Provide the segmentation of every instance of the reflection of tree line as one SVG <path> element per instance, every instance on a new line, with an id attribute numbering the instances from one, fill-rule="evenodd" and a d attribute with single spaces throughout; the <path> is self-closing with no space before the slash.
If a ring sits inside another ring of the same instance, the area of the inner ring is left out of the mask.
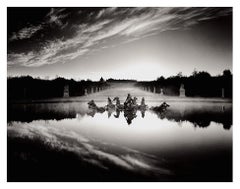
<path id="1" fill-rule="evenodd" d="M 85 110 L 80 106 L 74 106 L 67 103 L 58 104 L 51 103 L 53 104 L 29 104 L 25 105 L 21 104 L 8 106 L 8 122 L 15 121 L 30 122 L 34 120 L 59 120 L 67 118 L 71 118 L 82 117 L 86 115 L 94 117 L 97 111 L 89 111 Z M 225 129 L 231 128 L 232 122 L 232 109 L 218 109 L 214 107 L 205 108 L 201 108 L 177 109 L 172 107 L 164 111 L 152 110 L 150 111 L 154 113 L 161 119 L 166 119 L 177 122 L 188 121 L 192 123 L 197 127 L 208 127 L 211 121 L 222 124 Z M 115 116 L 113 117 L 118 118 L 122 112 L 129 125 L 137 116 L 137 111 L 141 111 L 141 117 L 145 117 L 145 109 L 139 110 L 129 111 L 109 110 L 106 110 L 108 117 Z"/>
<path id="2" fill-rule="evenodd" d="M 51 103 L 49 104 L 16 104 L 8 105 L 8 109 L 7 120 L 10 121 L 15 121 L 30 122 L 34 120 L 53 120 L 53 119 L 57 120 L 61 120 L 67 118 L 75 118 L 76 114 L 80 114 L 82 116 L 86 114 L 86 111 L 82 110 L 80 109 L 82 108 L 75 108 L 70 105 L 71 104 L 65 103 Z"/>
<path id="3" fill-rule="evenodd" d="M 179 122 L 188 121 L 194 124 L 195 127 L 208 127 L 212 121 L 223 124 L 223 128 L 226 129 L 230 129 L 232 125 L 232 111 L 230 110 L 226 111 L 223 105 L 222 110 L 217 110 L 213 108 L 209 109 L 187 109 L 183 111 L 175 109 L 168 109 L 168 110 L 164 112 L 152 111 L 161 119 L 165 119 L 165 118 L 171 121 Z"/>

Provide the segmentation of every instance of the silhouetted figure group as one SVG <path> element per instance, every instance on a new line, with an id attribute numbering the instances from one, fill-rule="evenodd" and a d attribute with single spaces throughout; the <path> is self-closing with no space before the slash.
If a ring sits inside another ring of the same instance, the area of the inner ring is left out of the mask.
<path id="1" fill-rule="evenodd" d="M 96 110 L 94 111 L 102 113 L 106 110 L 105 109 L 104 107 L 98 107 L 95 102 L 96 101 L 92 100 L 88 102 L 88 108 L 92 110 Z"/>
<path id="2" fill-rule="evenodd" d="M 92 101 L 88 102 L 88 108 L 92 110 L 89 114 L 89 115 L 94 116 L 95 113 L 103 113 L 104 111 L 108 111 L 108 117 L 110 117 L 113 112 L 117 112 L 116 113 L 114 116 L 115 118 L 119 118 L 120 114 L 120 112 L 124 111 L 124 116 L 126 120 L 129 125 L 131 124 L 133 119 L 137 117 L 137 113 L 138 109 L 141 113 L 141 115 L 144 119 L 145 115 L 145 111 L 149 108 L 148 107 L 145 103 L 145 98 L 143 97 L 140 104 L 137 103 L 137 97 L 132 97 L 129 93 L 124 103 L 122 104 L 121 105 L 119 97 L 115 97 L 112 101 L 110 97 L 108 97 L 107 101 L 107 105 L 103 107 L 98 107 L 94 101 L 95 100 L 90 100 Z M 150 109 L 156 111 L 161 111 L 159 110 L 165 111 L 169 105 L 165 102 L 164 102 L 159 106 L 155 107 L 151 107 Z M 117 102 L 114 105 L 113 101 Z"/>
<path id="3" fill-rule="evenodd" d="M 137 109 L 141 109 L 145 108 L 146 110 L 147 106 L 147 104 L 146 106 L 145 101 L 144 97 L 143 97 L 140 105 L 137 104 L 137 97 L 132 98 L 130 94 L 129 93 L 124 103 L 124 109 L 128 110 Z"/>
<path id="4" fill-rule="evenodd" d="M 152 110 L 161 112 L 166 111 L 169 106 L 166 102 L 164 102 L 159 106 L 151 107 L 150 109 Z"/>

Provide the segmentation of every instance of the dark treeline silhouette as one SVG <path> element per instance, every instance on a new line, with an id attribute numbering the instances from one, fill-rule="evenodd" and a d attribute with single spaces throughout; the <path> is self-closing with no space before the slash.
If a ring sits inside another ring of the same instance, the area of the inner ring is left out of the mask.
<path id="1" fill-rule="evenodd" d="M 189 76 L 183 76 L 181 72 L 176 75 L 177 76 L 173 76 L 166 78 L 162 76 L 153 81 L 142 81 L 137 83 L 136 85 L 140 87 L 149 87 L 150 92 L 153 92 L 155 86 L 156 93 L 160 93 L 162 88 L 164 95 L 177 96 L 179 95 L 179 89 L 182 83 L 184 85 L 185 91 L 186 96 L 192 97 L 196 96 L 203 97 L 222 97 L 222 90 L 224 90 L 224 97 L 231 98 L 232 98 L 232 74 L 230 70 L 224 70 L 222 74 L 222 75 L 215 76 L 211 76 L 208 72 L 203 71 L 197 72 L 199 71 L 195 71 Z"/>
<path id="2" fill-rule="evenodd" d="M 123 83 L 131 83 L 136 82 L 136 86 L 141 87 L 148 87 L 150 91 L 160 93 L 162 88 L 163 95 L 178 96 L 179 94 L 179 89 L 182 83 L 184 85 L 185 91 L 186 96 L 193 97 L 193 96 L 206 97 L 223 97 L 223 89 L 224 91 L 224 97 L 232 98 L 232 74 L 230 70 L 224 70 L 222 75 L 216 76 L 211 76 L 208 72 L 202 71 L 200 72 L 194 71 L 191 76 L 184 76 L 180 73 L 175 76 L 173 76 L 166 78 L 162 76 L 153 81 L 141 81 L 125 79 L 115 79 L 111 78 L 106 80 L 106 81 L 101 77 L 99 81 L 83 80 L 79 81 L 71 80 L 59 77 L 55 79 L 51 80 L 46 80 L 35 78 L 28 76 L 14 77 L 8 78 L 7 82 L 8 100 L 38 99 L 42 99 L 58 97 L 63 97 L 64 86 L 68 85 L 69 89 L 69 96 L 81 96 L 85 94 L 85 93 L 96 92 L 96 90 L 100 88 L 102 89 L 108 86 L 108 83 L 120 82 Z"/>
<path id="3" fill-rule="evenodd" d="M 63 97 L 64 86 L 68 85 L 69 87 L 69 96 L 80 96 L 84 95 L 86 91 L 89 92 L 93 86 L 94 89 L 107 87 L 107 85 L 106 81 L 102 78 L 98 81 L 84 80 L 78 81 L 72 80 L 74 79 L 69 80 L 64 78 L 59 78 L 61 77 L 51 80 L 45 80 L 34 78 L 30 76 L 24 76 L 20 77 L 16 77 L 8 78 L 7 83 L 7 93 L 8 100 L 34 99 L 41 99 L 59 97 Z"/>
<path id="4" fill-rule="evenodd" d="M 110 78 L 105 81 L 110 82 L 115 82 L 128 83 L 137 82 L 137 80 L 127 79 L 116 79 Z"/>

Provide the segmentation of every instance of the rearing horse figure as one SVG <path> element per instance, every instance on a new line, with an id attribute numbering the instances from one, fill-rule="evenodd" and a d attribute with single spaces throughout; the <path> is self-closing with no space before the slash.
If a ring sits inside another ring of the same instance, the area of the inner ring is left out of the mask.
<path id="1" fill-rule="evenodd" d="M 116 101 L 116 109 L 120 110 L 120 111 L 124 109 L 124 107 L 120 102 L 120 101 L 119 97 L 116 97 L 112 100 L 115 101 Z"/>
<path id="2" fill-rule="evenodd" d="M 113 104 L 111 99 L 108 97 L 108 103 L 105 107 L 106 110 L 114 110 L 115 109 L 115 105 Z"/>

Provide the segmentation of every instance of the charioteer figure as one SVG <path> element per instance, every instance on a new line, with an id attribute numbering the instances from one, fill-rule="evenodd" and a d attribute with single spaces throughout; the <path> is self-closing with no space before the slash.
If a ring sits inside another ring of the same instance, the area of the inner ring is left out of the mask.
<path id="1" fill-rule="evenodd" d="M 132 103 L 133 105 L 133 100 L 130 94 L 129 93 L 124 103 L 124 108 L 131 107 Z"/>

